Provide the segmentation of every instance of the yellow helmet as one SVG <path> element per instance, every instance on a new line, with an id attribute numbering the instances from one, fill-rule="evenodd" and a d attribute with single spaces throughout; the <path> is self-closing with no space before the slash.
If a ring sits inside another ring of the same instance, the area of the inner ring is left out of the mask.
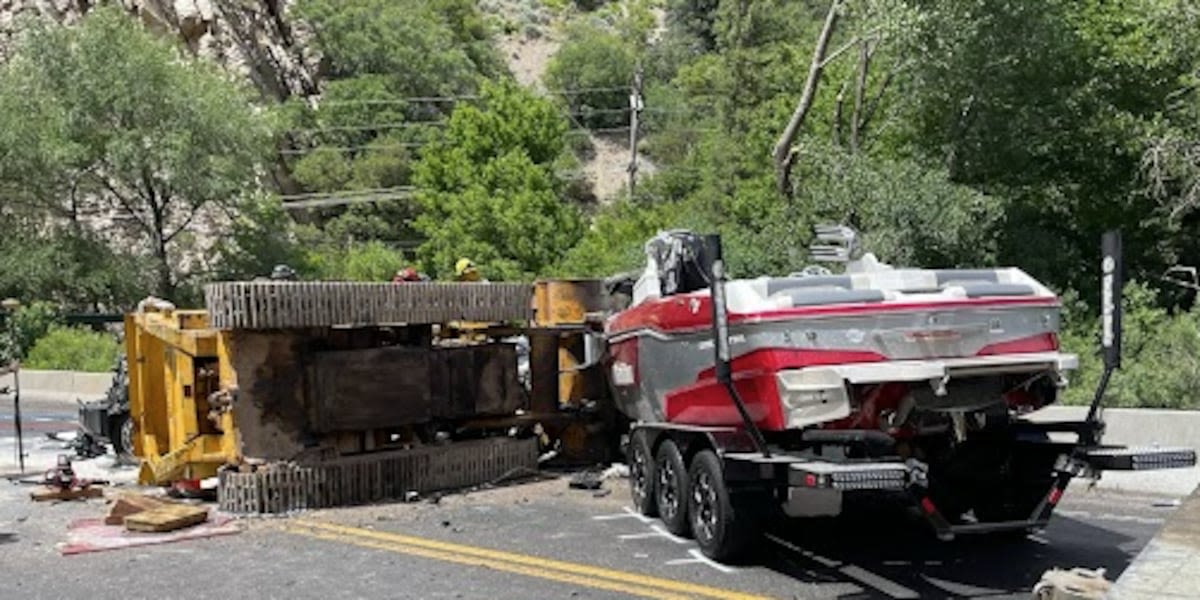
<path id="1" fill-rule="evenodd" d="M 461 276 L 475 270 L 475 266 L 471 260 L 467 258 L 460 258 L 457 262 L 455 268 L 455 272 L 457 276 Z"/>

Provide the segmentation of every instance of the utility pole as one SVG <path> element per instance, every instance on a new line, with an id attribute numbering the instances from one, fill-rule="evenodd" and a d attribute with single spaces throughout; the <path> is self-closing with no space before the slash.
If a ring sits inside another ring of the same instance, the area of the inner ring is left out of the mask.
<path id="1" fill-rule="evenodd" d="M 639 117 L 644 107 L 644 103 L 642 94 L 643 80 L 642 68 L 639 63 L 634 74 L 629 98 L 630 108 L 630 148 L 631 158 L 627 169 L 629 178 L 628 182 L 629 194 L 631 201 L 635 196 L 638 167 Z"/>

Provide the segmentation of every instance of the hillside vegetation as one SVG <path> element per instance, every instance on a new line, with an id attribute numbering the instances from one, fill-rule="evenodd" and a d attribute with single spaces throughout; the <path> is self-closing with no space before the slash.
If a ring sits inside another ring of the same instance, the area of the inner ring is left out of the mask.
<path id="1" fill-rule="evenodd" d="M 964 3 L 899 0 L 429 0 L 296 0 L 285 4 L 286 29 L 314 58 L 315 90 L 287 91 L 223 71 L 191 46 L 153 32 L 115 6 L 100 6 L 73 25 L 29 19 L 0 67 L 0 296 L 48 300 L 66 309 L 125 309 L 149 292 L 192 304 L 204 280 L 261 276 L 283 262 L 307 277 L 381 279 L 408 264 L 445 279 L 459 256 L 470 256 L 490 280 L 607 275 L 638 266 L 643 241 L 662 227 L 722 232 L 734 275 L 781 274 L 804 267 L 812 223 L 837 222 L 857 227 L 869 248 L 892 263 L 928 266 L 1017 265 L 1065 294 L 1071 314 L 1065 339 L 1076 351 L 1091 353 L 1099 233 L 1114 227 L 1124 231 L 1134 324 L 1124 378 L 1113 387 L 1123 403 L 1192 407 L 1200 342 L 1192 290 L 1162 281 L 1168 267 L 1200 263 L 1197 206 L 1200 194 L 1200 6 L 1190 0 L 972 0 Z M 630 196 L 626 173 L 590 168 L 598 152 L 628 143 L 634 74 L 641 78 L 636 189 Z M 545 65 L 518 64 L 525 86 L 509 70 L 524 40 L 552 40 L 556 52 Z M 1095 379 L 1095 361 L 1087 355 L 1082 381 Z"/>

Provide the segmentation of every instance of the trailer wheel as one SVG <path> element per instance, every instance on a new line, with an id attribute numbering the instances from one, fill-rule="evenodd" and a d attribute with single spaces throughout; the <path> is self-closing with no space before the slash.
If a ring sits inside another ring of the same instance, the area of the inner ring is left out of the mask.
<path id="1" fill-rule="evenodd" d="M 134 454 L 134 424 L 130 414 L 124 414 L 114 418 L 110 433 L 113 450 L 119 461 L 128 464 L 133 464 L 135 459 Z"/>
<path id="2" fill-rule="evenodd" d="M 657 512 L 655 488 L 656 475 L 652 449 L 644 432 L 636 430 L 630 433 L 628 462 L 629 466 L 629 483 L 633 508 L 641 514 L 647 516 L 656 516 Z"/>
<path id="3" fill-rule="evenodd" d="M 660 446 L 656 454 L 655 468 L 657 472 L 656 483 L 656 502 L 659 515 L 667 530 L 676 535 L 687 535 L 690 531 L 688 516 L 689 477 L 682 454 L 674 441 L 666 440 Z"/>
<path id="4" fill-rule="evenodd" d="M 696 454 L 689 471 L 691 490 L 689 495 L 688 510 L 692 533 L 704 555 L 717 561 L 728 561 L 741 555 L 758 534 L 757 524 L 749 507 L 734 501 L 725 482 L 721 462 L 713 451 L 705 449 Z"/>

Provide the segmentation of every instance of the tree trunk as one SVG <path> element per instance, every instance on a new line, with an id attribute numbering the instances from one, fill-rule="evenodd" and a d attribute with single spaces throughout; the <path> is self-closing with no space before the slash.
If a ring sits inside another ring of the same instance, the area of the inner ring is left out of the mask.
<path id="1" fill-rule="evenodd" d="M 773 149 L 773 158 L 776 169 L 777 186 L 780 194 L 786 197 L 791 197 L 791 172 L 798 152 L 793 151 L 792 146 L 813 103 L 824 67 L 824 60 L 831 37 L 837 21 L 841 0 L 832 0 L 823 26 L 816 43 L 809 71 L 800 100 L 787 125 Z"/>
<path id="2" fill-rule="evenodd" d="M 872 54 L 871 43 L 865 39 L 861 46 L 856 85 L 854 103 L 853 117 L 851 121 L 851 131 L 850 144 L 851 152 L 857 153 L 859 149 L 863 123 L 864 98 L 866 93 L 867 81 Z"/>

